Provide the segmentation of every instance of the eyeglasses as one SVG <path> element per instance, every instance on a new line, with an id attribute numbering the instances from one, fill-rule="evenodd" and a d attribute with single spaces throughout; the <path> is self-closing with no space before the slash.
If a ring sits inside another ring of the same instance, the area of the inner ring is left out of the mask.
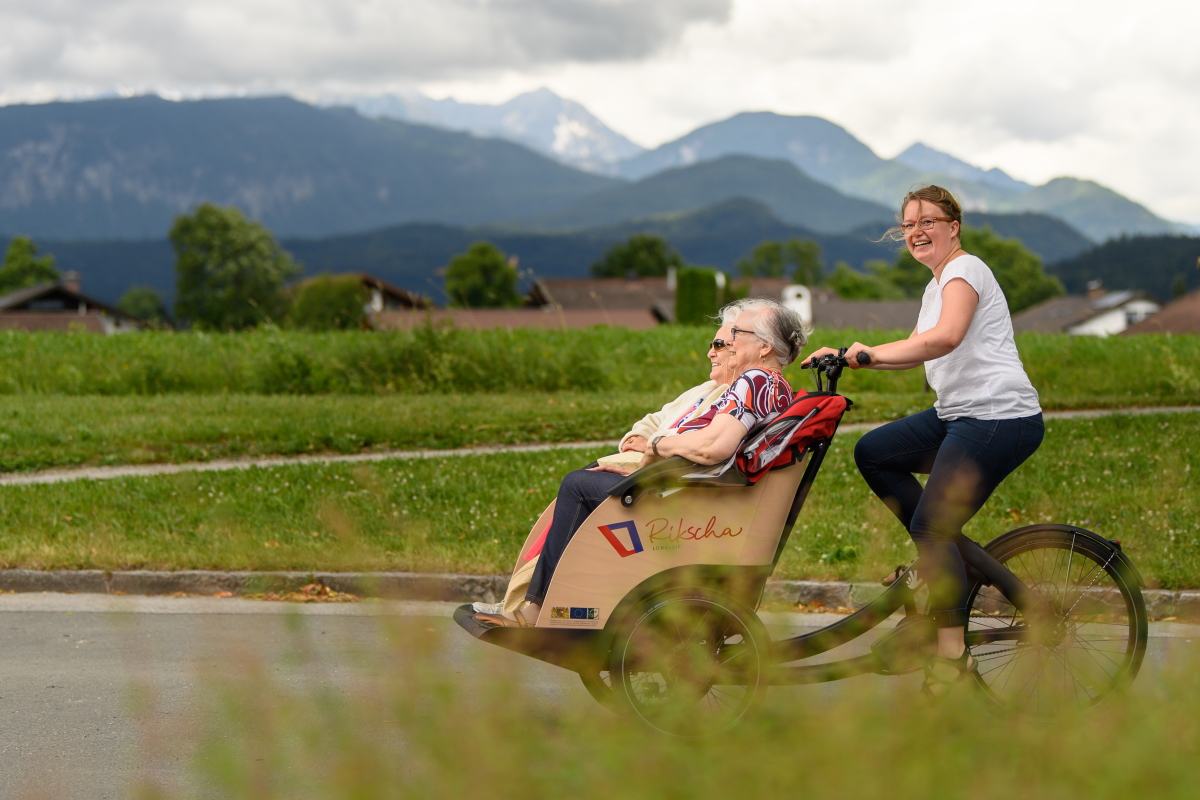
<path id="1" fill-rule="evenodd" d="M 747 334 L 753 336 L 757 336 L 753 331 L 732 327 L 730 328 L 731 334 L 731 341 L 735 341 L 738 333 L 742 333 Z"/>
<path id="2" fill-rule="evenodd" d="M 731 342 L 727 342 L 723 339 L 718 338 L 710 342 L 710 349 L 719 352 L 728 346 Z"/>
<path id="3" fill-rule="evenodd" d="M 911 234 L 918 225 L 921 230 L 926 231 L 931 230 L 937 221 L 953 221 L 952 217 L 930 217 L 921 219 L 916 223 L 901 223 L 900 228 L 905 235 Z"/>

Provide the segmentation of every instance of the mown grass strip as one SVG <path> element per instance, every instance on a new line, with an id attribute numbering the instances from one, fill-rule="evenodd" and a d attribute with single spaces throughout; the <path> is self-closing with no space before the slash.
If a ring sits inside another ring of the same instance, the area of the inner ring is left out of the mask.
<path id="1" fill-rule="evenodd" d="M 308 465 L 0 489 L 0 565 L 25 568 L 388 570 L 493 574 L 507 572 L 531 523 L 554 495 L 562 475 L 604 452 L 599 450 L 513 454 L 350 465 Z M 1032 521 L 1076 523 L 1122 542 L 1152 585 L 1170 589 L 1200 587 L 1200 456 L 1191 444 L 1200 439 L 1200 412 L 1180 414 L 1051 421 L 1043 449 L 1004 483 L 966 531 L 980 542 Z M 912 556 L 913 549 L 905 532 L 866 489 L 850 458 L 856 434 L 839 435 L 776 573 L 778 579 L 873 580 Z"/>

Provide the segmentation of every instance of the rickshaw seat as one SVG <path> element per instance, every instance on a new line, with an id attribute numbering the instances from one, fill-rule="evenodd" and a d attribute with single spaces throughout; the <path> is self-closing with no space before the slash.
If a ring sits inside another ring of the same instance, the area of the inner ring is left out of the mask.
<path id="1" fill-rule="evenodd" d="M 769 469 L 790 465 L 813 443 L 831 438 L 850 402 L 846 397 L 826 393 L 808 393 L 796 397 L 785 411 L 771 415 L 751 428 L 727 461 L 714 465 L 700 465 L 679 456 L 670 457 L 636 472 L 616 484 L 608 491 L 609 495 L 620 499 L 624 507 L 631 507 L 649 492 L 684 487 L 719 488 L 752 486 Z"/>

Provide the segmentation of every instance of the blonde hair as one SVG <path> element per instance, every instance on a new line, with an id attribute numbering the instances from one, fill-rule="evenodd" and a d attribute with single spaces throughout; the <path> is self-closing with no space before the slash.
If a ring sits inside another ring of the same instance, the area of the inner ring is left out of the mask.
<path id="1" fill-rule="evenodd" d="M 887 230 L 878 241 L 890 240 L 896 242 L 904 241 L 903 229 L 899 226 L 903 221 L 904 210 L 911 201 L 923 201 L 931 203 L 938 207 L 947 216 L 959 223 L 961 231 L 963 218 L 961 205 L 953 193 L 943 187 L 930 184 L 909 191 L 904 197 L 900 204 L 900 210 L 895 217 L 898 225 Z"/>

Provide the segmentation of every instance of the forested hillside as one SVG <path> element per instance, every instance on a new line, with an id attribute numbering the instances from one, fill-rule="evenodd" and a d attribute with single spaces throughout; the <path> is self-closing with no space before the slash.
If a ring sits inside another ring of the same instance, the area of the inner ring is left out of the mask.
<path id="1" fill-rule="evenodd" d="M 1182 287 L 1188 291 L 1200 288 L 1200 237 L 1156 236 L 1152 237 L 1130 237 L 1113 240 L 1070 259 L 1051 265 L 1048 271 L 1060 278 L 1069 293 L 1084 293 L 1088 281 L 1100 279 L 1107 288 L 1142 290 L 1162 300 L 1167 300 Z"/>

